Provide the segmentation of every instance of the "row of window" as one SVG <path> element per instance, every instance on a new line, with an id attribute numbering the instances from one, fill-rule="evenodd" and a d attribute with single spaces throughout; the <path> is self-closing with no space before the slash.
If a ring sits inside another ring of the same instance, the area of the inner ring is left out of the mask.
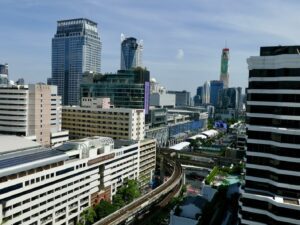
<path id="1" fill-rule="evenodd" d="M 274 195 L 282 196 L 299 199 L 300 197 L 300 193 L 299 191 L 287 188 L 278 187 L 268 183 L 260 182 L 256 181 L 246 180 L 246 184 L 245 188 L 246 192 L 249 192 L 248 189 L 255 189 L 255 193 L 256 192 L 259 194 L 265 195 L 269 196 L 265 193 L 269 193 L 271 197 L 276 196 Z"/>
<path id="2" fill-rule="evenodd" d="M 282 143 L 295 144 L 300 144 L 300 140 L 299 135 L 293 135 L 276 133 L 268 132 L 256 131 L 252 131 L 248 130 L 247 135 L 248 133 L 248 139 L 255 139 L 262 140 L 273 141 Z"/>
<path id="3" fill-rule="evenodd" d="M 292 219 L 300 220 L 300 217 L 299 210 L 296 210 L 283 207 L 279 207 L 265 201 L 261 201 L 256 199 L 242 198 L 241 200 L 243 204 L 244 205 L 253 208 L 264 210 L 268 211 L 275 215 L 282 217 L 286 217 Z"/>
<path id="4" fill-rule="evenodd" d="M 271 171 L 262 170 L 258 169 L 247 168 L 246 170 L 246 174 L 247 176 L 251 176 L 259 178 L 262 178 L 274 181 L 280 183 L 288 184 L 289 185 L 300 185 L 300 177 L 298 176 L 294 176 L 286 174 L 278 174 Z"/>
<path id="5" fill-rule="evenodd" d="M 247 146 L 247 151 L 252 152 L 257 152 L 271 154 L 290 157 L 300 158 L 300 151 L 297 149 L 288 148 L 278 147 L 270 145 L 258 144 L 248 143 Z"/>
<path id="6" fill-rule="evenodd" d="M 3 209 L 3 212 L 4 214 L 13 209 L 17 209 L 18 208 L 22 205 L 29 203 L 38 199 L 54 193 L 64 189 L 73 185 L 79 182 L 83 182 L 85 180 L 90 179 L 90 175 L 86 177 L 81 179 L 74 182 L 71 182 L 67 184 L 57 188 L 32 197 L 21 202 L 15 204 L 11 206 L 8 206 Z M 40 206 L 42 206 L 48 204 L 53 201 L 66 196 L 85 187 L 89 186 L 89 182 L 85 184 L 80 186 L 76 188 L 63 193 L 55 196 L 37 204 L 32 206 L 31 205 L 31 210 L 38 208 Z M 74 196 L 63 202 L 59 203 L 54 207 L 57 207 L 62 204 L 63 204 L 68 201 L 70 201 L 76 198 L 76 196 Z M 25 213 L 24 210 L 18 212 L 13 215 L 14 219 L 16 217 L 15 214 L 21 213 Z M 26 208 L 25 210 L 27 213 L 30 209 L 30 208 Z"/>
<path id="7" fill-rule="evenodd" d="M 247 94 L 247 100 L 250 101 L 263 101 L 280 102 L 300 102 L 300 95 L 298 94 Z"/>
<path id="8" fill-rule="evenodd" d="M 0 183 L 15 179 L 29 175 L 31 175 L 45 170 L 49 170 L 49 169 L 57 167 L 63 165 L 63 161 L 59 161 L 61 162 L 54 163 L 47 165 L 46 165 L 42 167 L 35 168 L 27 171 L 23 171 L 15 174 L 13 174 L 6 176 L 0 177 Z M 54 177 L 54 174 L 53 175 Z"/>
<path id="9" fill-rule="evenodd" d="M 250 117 L 247 117 L 246 122 L 247 124 L 252 125 L 265 126 L 269 126 L 289 128 L 294 128 L 298 129 L 300 126 L 300 120 L 292 120 L 271 118 Z"/>
<path id="10" fill-rule="evenodd" d="M 295 90 L 300 89 L 300 82 L 298 81 L 267 81 L 263 82 L 259 81 L 251 81 L 253 82 L 249 82 L 249 90 L 252 89 L 291 89 Z"/>
<path id="11" fill-rule="evenodd" d="M 247 112 L 250 113 L 256 113 L 269 114 L 284 115 L 299 116 L 300 114 L 300 106 L 299 108 L 295 107 L 290 107 L 272 106 L 259 106 L 247 105 Z"/>

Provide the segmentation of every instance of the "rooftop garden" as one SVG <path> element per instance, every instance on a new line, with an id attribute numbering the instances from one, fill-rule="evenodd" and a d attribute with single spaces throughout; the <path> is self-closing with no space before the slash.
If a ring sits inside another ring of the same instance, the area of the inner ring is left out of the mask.
<path id="1" fill-rule="evenodd" d="M 240 182 L 241 180 L 241 174 L 243 170 L 243 163 L 239 163 L 241 164 L 233 165 L 233 164 L 229 167 L 224 167 L 215 166 L 208 176 L 205 179 L 205 184 L 215 186 L 225 185 L 225 186 L 229 185 L 233 183 Z"/>

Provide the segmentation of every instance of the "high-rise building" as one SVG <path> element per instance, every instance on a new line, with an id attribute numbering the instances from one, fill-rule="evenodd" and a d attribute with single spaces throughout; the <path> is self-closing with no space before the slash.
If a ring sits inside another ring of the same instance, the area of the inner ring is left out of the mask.
<path id="1" fill-rule="evenodd" d="M 194 97 L 194 106 L 198 106 L 202 105 L 203 101 L 203 86 L 199 86 L 197 89 L 196 94 Z"/>
<path id="2" fill-rule="evenodd" d="M 62 116 L 62 125 L 63 129 L 69 130 L 70 135 L 70 139 L 77 139 L 85 137 L 98 136 L 105 136 L 110 137 L 116 139 L 125 139 L 140 140 L 144 139 L 145 133 L 145 115 L 143 109 L 114 108 L 108 109 L 98 108 L 94 107 L 64 106 Z"/>
<path id="3" fill-rule="evenodd" d="M 211 82 L 210 80 L 210 104 L 211 104 L 216 107 L 218 105 L 219 95 L 219 91 L 221 91 L 222 90 L 224 85 L 223 82 L 223 81 L 216 80 L 212 80 Z"/>
<path id="4" fill-rule="evenodd" d="M 242 88 L 240 87 L 232 87 L 234 88 L 229 88 L 221 89 L 219 93 L 219 97 L 218 108 L 227 109 L 231 108 L 232 109 L 238 110 L 242 109 Z"/>
<path id="5" fill-rule="evenodd" d="M 138 42 L 136 38 L 132 37 L 125 38 L 125 37 L 122 33 L 121 35 L 121 70 L 127 70 L 138 67 L 142 67 L 142 58 L 143 44 L 142 40 Z"/>
<path id="6" fill-rule="evenodd" d="M 191 105 L 191 101 L 190 92 L 189 92 L 185 90 L 181 91 L 167 91 L 168 94 L 175 94 L 175 105 L 178 106 L 189 106 Z"/>
<path id="7" fill-rule="evenodd" d="M 220 80 L 223 81 L 224 85 L 224 88 L 228 88 L 229 84 L 229 75 L 228 71 L 229 61 L 229 48 L 225 48 L 222 50 L 221 61 L 221 65 Z"/>
<path id="8" fill-rule="evenodd" d="M 208 81 L 206 81 L 203 86 L 203 92 L 202 103 L 205 104 L 209 104 L 210 102 L 210 82 Z"/>
<path id="9" fill-rule="evenodd" d="M 260 56 L 253 56 L 248 58 L 249 78 L 249 86 L 247 92 L 247 143 L 245 175 L 245 183 L 240 201 L 241 210 L 239 212 L 240 224 L 269 224 L 292 225 L 300 224 L 300 136 L 299 125 L 300 121 L 299 117 L 300 113 L 300 59 L 299 52 L 300 46 L 275 46 L 273 47 L 261 47 L 260 52 Z"/>
<path id="10" fill-rule="evenodd" d="M 80 97 L 80 85 L 84 71 L 91 71 L 99 73 L 101 69 L 101 44 L 96 23 L 87 19 L 82 18 L 78 19 L 62 20 L 57 22 L 57 31 L 52 41 L 52 76 L 50 81 L 52 85 L 58 85 L 58 93 L 62 98 L 63 105 L 78 105 Z"/>
<path id="11" fill-rule="evenodd" d="M 8 64 L 7 63 L 5 64 L 0 64 L 0 74 L 4 74 L 8 76 Z"/>
<path id="12" fill-rule="evenodd" d="M 112 104 L 117 108 L 121 108 L 144 109 L 147 115 L 149 110 L 150 92 L 150 72 L 141 68 L 137 68 L 133 70 L 120 70 L 115 74 L 104 74 L 106 75 L 86 73 L 83 82 L 80 86 L 80 93 L 81 97 L 91 97 L 102 98 L 106 97 L 110 98 Z"/>
<path id="13" fill-rule="evenodd" d="M 54 145 L 68 140 L 68 131 L 61 131 L 61 97 L 57 95 L 57 87 L 41 84 L 31 84 L 26 86 L 12 85 L 0 86 L 0 99 L 1 103 L 0 108 L 0 134 L 16 135 L 21 136 L 25 136 L 29 139 L 34 140 L 43 145 L 46 146 Z"/>

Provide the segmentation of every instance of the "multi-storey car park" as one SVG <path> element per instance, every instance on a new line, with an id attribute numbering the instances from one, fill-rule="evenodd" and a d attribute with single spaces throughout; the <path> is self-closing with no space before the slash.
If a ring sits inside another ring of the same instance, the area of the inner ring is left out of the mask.
<path id="1" fill-rule="evenodd" d="M 67 142 L 60 146 L 54 149 L 43 148 L 36 143 L 19 137 L 11 136 L 0 136 L 0 141 L 4 143 L 0 151 L 0 223 L 7 224 L 76 224 L 82 211 L 88 207 L 96 204 L 102 199 L 110 200 L 120 186 L 128 179 L 138 179 L 142 166 L 139 161 L 146 161 L 144 154 L 140 155 L 140 145 L 144 148 L 147 146 L 152 150 L 154 141 L 150 141 L 141 145 L 138 141 L 122 140 L 115 141 L 111 138 L 105 137 L 93 137 Z M 152 154 L 147 160 L 155 160 L 156 154 Z M 155 169 L 153 165 L 150 173 Z"/>

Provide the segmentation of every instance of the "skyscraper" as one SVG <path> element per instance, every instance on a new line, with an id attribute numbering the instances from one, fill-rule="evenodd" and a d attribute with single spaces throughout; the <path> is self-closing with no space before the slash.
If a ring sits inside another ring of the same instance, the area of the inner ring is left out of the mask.
<path id="1" fill-rule="evenodd" d="M 228 88 L 229 84 L 229 75 L 228 71 L 229 59 L 229 48 L 225 48 L 222 50 L 221 61 L 221 67 L 220 80 L 223 81 L 224 85 L 224 88 Z"/>
<path id="2" fill-rule="evenodd" d="M 219 98 L 218 107 L 224 109 L 233 109 L 240 110 L 242 107 L 242 88 L 240 87 L 234 87 L 230 88 L 226 88 L 222 90 L 219 91 Z"/>
<path id="3" fill-rule="evenodd" d="M 125 38 L 125 37 L 122 33 L 121 36 L 121 70 L 127 70 L 138 67 L 142 67 L 142 58 L 143 44 L 142 40 L 139 42 L 137 42 L 137 39 L 132 37 Z"/>
<path id="4" fill-rule="evenodd" d="M 63 105 L 79 105 L 79 94 L 80 82 L 81 82 L 83 73 L 87 71 L 91 71 L 99 73 L 101 69 L 101 42 L 98 34 L 97 23 L 87 19 L 82 18 L 78 19 L 62 20 L 57 22 L 57 31 L 52 41 L 52 72 L 51 85 L 58 85 L 58 95 L 62 95 L 62 101 Z"/>
<path id="5" fill-rule="evenodd" d="M 247 136 L 246 167 L 245 184 L 240 201 L 241 210 L 239 216 L 241 224 L 268 224 L 293 225 L 300 224 L 300 131 L 299 127 L 300 121 L 299 117 L 300 113 L 300 57 L 298 53 L 300 46 L 277 46 L 275 47 L 261 47 L 260 52 L 260 56 L 251 57 L 247 60 L 249 69 L 249 87 L 247 91 Z"/>
<path id="6" fill-rule="evenodd" d="M 210 103 L 214 106 L 216 107 L 218 103 L 219 97 L 219 93 L 223 88 L 224 86 L 223 81 L 216 80 L 212 80 L 211 82 L 210 80 Z"/>
<path id="7" fill-rule="evenodd" d="M 5 64 L 0 64 L 0 74 L 4 74 L 8 76 L 8 64 L 7 63 Z"/>
<path id="8" fill-rule="evenodd" d="M 195 106 L 199 106 L 202 105 L 203 93 L 203 86 L 199 86 L 197 89 L 196 94 L 194 97 L 194 104 Z"/>
<path id="9" fill-rule="evenodd" d="M 203 86 L 203 92 L 202 103 L 205 104 L 209 104 L 210 102 L 210 82 L 208 81 L 206 81 Z"/>

